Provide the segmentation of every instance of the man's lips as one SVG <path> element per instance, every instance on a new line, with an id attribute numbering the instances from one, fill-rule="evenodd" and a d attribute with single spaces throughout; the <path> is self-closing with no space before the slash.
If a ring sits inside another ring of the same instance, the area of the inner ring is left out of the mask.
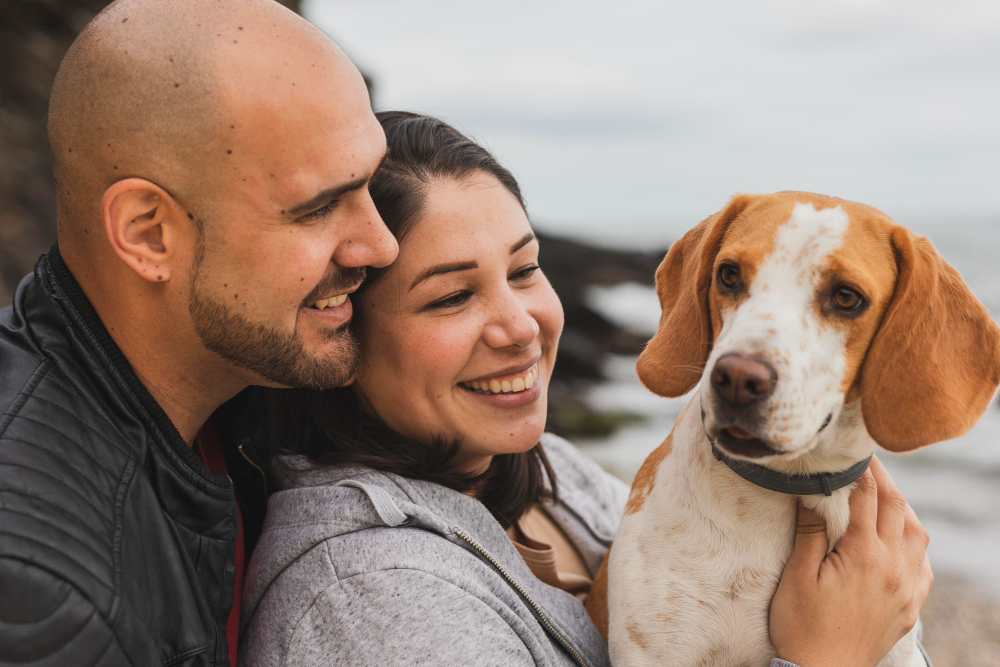
<path id="1" fill-rule="evenodd" d="M 347 299 L 350 294 L 354 292 L 360 287 L 360 282 L 347 290 L 342 290 L 336 293 L 328 294 L 320 298 L 307 302 L 306 307 L 312 308 L 318 310 L 323 310 L 327 308 L 334 308 L 343 304 Z"/>
<path id="2" fill-rule="evenodd" d="M 317 300 L 308 307 L 320 310 L 332 307 L 336 307 L 344 303 L 349 296 L 346 294 L 340 294 L 328 298 Z"/>

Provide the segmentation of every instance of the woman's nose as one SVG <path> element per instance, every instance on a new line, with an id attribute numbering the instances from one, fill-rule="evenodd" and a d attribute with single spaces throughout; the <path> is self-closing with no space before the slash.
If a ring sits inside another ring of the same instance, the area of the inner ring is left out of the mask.
<path id="1" fill-rule="evenodd" d="M 490 319 L 484 329 L 483 336 L 486 343 L 494 348 L 513 346 L 524 348 L 531 344 L 539 334 L 540 329 L 537 320 L 533 317 L 524 301 L 517 295 L 508 289 L 502 296 L 498 297 L 498 301 L 492 309 Z"/>

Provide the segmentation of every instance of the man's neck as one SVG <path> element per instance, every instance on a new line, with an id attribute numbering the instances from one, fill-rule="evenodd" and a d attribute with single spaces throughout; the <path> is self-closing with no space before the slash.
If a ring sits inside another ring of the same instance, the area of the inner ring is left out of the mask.
<path id="1" fill-rule="evenodd" d="M 193 444 L 199 430 L 217 408 L 249 384 L 249 377 L 203 346 L 187 317 L 171 318 L 150 293 L 163 286 L 130 285 L 129 275 L 112 277 L 111 284 L 118 285 L 113 289 L 104 282 L 87 275 L 86 267 L 70 266 L 70 260 L 66 262 L 112 338 L 132 367 L 137 376 L 171 421 L 185 442 Z"/>
<path id="2" fill-rule="evenodd" d="M 138 377 L 172 422 L 185 442 L 192 446 L 199 432 L 212 413 L 223 403 L 248 385 L 243 382 L 219 383 L 217 371 L 214 380 L 210 381 L 201 373 L 193 371 L 186 363 L 172 363 L 178 360 L 152 356 L 149 351 L 136 351 L 132 342 L 115 339 L 132 365 Z"/>

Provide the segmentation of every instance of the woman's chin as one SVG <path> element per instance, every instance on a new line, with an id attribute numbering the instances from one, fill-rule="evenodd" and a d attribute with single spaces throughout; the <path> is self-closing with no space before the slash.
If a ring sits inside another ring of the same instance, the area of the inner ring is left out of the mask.
<path id="1" fill-rule="evenodd" d="M 544 431 L 544 414 L 540 419 L 520 420 L 515 423 L 500 423 L 493 421 L 485 422 L 466 432 L 481 435 L 475 438 L 463 438 L 463 444 L 470 459 L 488 460 L 491 456 L 522 453 L 529 450 L 538 443 Z"/>

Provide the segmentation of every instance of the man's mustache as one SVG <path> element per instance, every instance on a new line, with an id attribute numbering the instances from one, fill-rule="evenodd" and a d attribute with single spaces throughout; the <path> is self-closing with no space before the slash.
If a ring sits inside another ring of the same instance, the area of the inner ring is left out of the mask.
<path id="1" fill-rule="evenodd" d="M 324 277 L 322 281 L 306 296 L 302 303 L 302 307 L 306 307 L 319 299 L 331 294 L 339 294 L 355 287 L 364 280 L 366 273 L 366 267 L 349 267 L 340 269 L 335 272 Z"/>

